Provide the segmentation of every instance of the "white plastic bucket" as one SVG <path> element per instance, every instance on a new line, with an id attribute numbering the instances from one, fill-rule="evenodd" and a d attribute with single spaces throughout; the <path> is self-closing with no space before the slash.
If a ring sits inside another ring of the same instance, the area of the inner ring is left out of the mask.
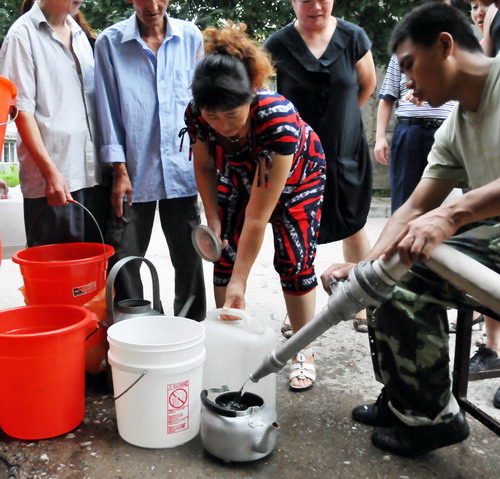
<path id="1" fill-rule="evenodd" d="M 147 448 L 170 448 L 183 444 L 194 438 L 199 431 L 200 423 L 202 379 L 203 363 L 205 359 L 204 338 L 205 334 L 203 325 L 193 320 L 178 317 L 148 316 L 124 320 L 110 326 L 107 331 L 109 344 L 108 360 L 112 368 L 112 373 L 118 430 L 121 437 L 126 441 L 134 445 Z"/>

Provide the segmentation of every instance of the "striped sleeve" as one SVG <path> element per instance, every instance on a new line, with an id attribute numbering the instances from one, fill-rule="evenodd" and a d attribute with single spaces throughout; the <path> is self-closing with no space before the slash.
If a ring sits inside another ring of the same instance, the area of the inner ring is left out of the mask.
<path id="1" fill-rule="evenodd" d="M 396 101 L 406 94 L 407 90 L 405 86 L 405 81 L 404 76 L 401 72 L 395 55 L 393 55 L 390 60 L 382 85 L 379 94 L 379 99 L 388 99 Z"/>

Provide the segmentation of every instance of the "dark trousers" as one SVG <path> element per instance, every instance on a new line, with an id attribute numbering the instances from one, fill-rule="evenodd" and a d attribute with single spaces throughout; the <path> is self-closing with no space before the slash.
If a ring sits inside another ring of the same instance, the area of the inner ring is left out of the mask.
<path id="1" fill-rule="evenodd" d="M 25 198 L 23 203 L 25 228 L 28 247 L 43 245 L 76 242 L 102 242 L 101 231 L 104 236 L 111 213 L 110 187 L 98 185 L 93 187 L 71 192 L 72 197 L 89 210 L 92 216 L 78 205 L 70 203 L 66 205 L 54 207 L 49 206 L 45 197 L 39 198 Z M 98 223 L 97 227 L 92 215 Z"/>
<path id="2" fill-rule="evenodd" d="M 175 271 L 175 286 L 174 315 L 177 315 L 188 301 L 193 300 L 185 316 L 200 321 L 206 318 L 206 300 L 202 261 L 194 249 L 191 239 L 192 228 L 200 223 L 200 219 L 197 196 L 183 198 L 167 199 L 156 202 L 134 203 L 131 207 L 124 203 L 124 214 L 122 218 L 113 217 L 108 228 L 106 239 L 106 243 L 114 246 L 116 253 L 110 260 L 110 268 L 121 259 L 130 256 L 139 256 L 144 257 L 150 242 L 156 209 L 158 203 L 159 212 L 162 229 L 168 245 L 171 261 Z M 115 301 L 143 298 L 143 287 L 139 271 L 142 263 L 138 261 L 132 261 L 121 268 L 115 282 Z"/>
<path id="3" fill-rule="evenodd" d="M 421 179 L 423 171 L 427 165 L 427 158 L 434 142 L 434 135 L 437 129 L 436 127 L 425 127 L 421 125 L 409 125 L 397 124 L 392 138 L 391 143 L 389 170 L 391 194 L 391 208 L 392 212 L 396 211 L 410 196 Z"/>

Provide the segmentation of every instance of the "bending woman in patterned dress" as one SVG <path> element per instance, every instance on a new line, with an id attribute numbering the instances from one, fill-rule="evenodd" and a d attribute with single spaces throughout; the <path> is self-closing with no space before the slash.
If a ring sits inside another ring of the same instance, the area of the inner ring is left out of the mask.
<path id="1" fill-rule="evenodd" d="M 292 103 L 276 93 L 263 89 L 264 83 L 273 70 L 267 54 L 257 47 L 245 33 L 245 25 L 231 25 L 221 29 L 210 28 L 205 31 L 206 55 L 197 66 L 192 83 L 193 100 L 186 110 L 186 124 L 190 134 L 196 179 L 205 210 L 208 225 L 218 236 L 223 248 L 220 260 L 214 264 L 214 288 L 217 307 L 244 309 L 247 279 L 262 245 L 267 223 L 272 225 L 275 249 L 274 266 L 280 277 L 287 310 L 294 331 L 298 330 L 313 318 L 315 310 L 315 290 L 317 283 L 314 265 L 325 179 L 325 161 L 322 147 L 317 135 L 301 118 Z M 312 386 L 316 377 L 312 347 L 307 347 L 293 359 L 289 385 L 292 390 L 305 390 Z"/>

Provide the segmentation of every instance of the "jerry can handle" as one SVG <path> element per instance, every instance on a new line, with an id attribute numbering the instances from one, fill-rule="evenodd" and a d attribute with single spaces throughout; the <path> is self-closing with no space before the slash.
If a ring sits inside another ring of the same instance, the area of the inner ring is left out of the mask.
<path id="1" fill-rule="evenodd" d="M 244 310 L 234 308 L 230 308 L 226 310 L 219 308 L 208 313 L 206 319 L 209 320 L 220 321 L 220 316 L 223 315 L 235 316 L 241 318 L 241 323 L 237 320 L 233 321 L 224 321 L 228 323 L 231 323 L 242 324 L 242 326 L 253 331 L 257 333 L 261 333 L 266 329 L 266 325 L 263 319 L 259 319 L 252 316 Z"/>
<path id="2" fill-rule="evenodd" d="M 151 261 L 143 257 L 137 256 L 128 256 L 117 262 L 111 269 L 108 275 L 106 286 L 106 314 L 109 326 L 115 322 L 113 299 L 113 287 L 117 275 L 122 266 L 131 261 L 138 260 L 145 262 L 150 270 L 152 278 L 153 300 L 153 309 L 163 314 L 163 309 L 161 304 L 159 292 L 159 280 L 157 272 Z"/>

